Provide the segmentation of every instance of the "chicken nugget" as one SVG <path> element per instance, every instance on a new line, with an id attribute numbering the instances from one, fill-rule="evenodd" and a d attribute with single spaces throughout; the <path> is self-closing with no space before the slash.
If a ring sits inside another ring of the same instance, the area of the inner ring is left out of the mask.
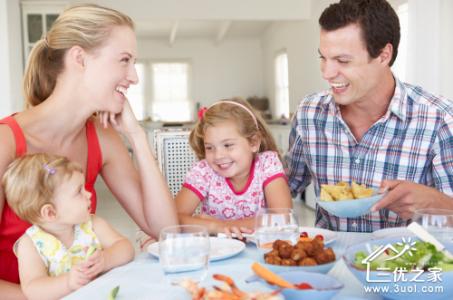
<path id="1" fill-rule="evenodd" d="M 300 266 L 313 266 L 317 265 L 317 264 L 316 260 L 310 257 L 306 257 L 302 259 L 298 262 L 299 267 Z"/>
<path id="2" fill-rule="evenodd" d="M 291 253 L 291 259 L 295 260 L 293 261 L 298 261 L 303 258 L 307 257 L 307 256 L 306 252 L 302 249 L 297 247 L 294 247 Z"/>

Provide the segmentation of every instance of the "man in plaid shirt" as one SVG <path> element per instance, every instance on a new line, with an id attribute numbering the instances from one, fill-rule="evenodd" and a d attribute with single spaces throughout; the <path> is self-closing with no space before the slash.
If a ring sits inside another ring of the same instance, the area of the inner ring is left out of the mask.
<path id="1" fill-rule="evenodd" d="M 290 148 L 287 155 L 289 183 L 293 194 L 301 192 L 312 180 L 315 184 L 316 195 L 319 195 L 319 184 L 335 184 L 341 181 L 362 183 L 369 187 L 389 189 L 389 193 L 372 208 L 372 212 L 357 218 L 338 218 L 317 206 L 316 226 L 335 230 L 368 232 L 387 227 L 404 226 L 417 208 L 453 208 L 453 199 L 446 195 L 453 195 L 453 103 L 446 99 L 432 95 L 420 88 L 399 81 L 392 73 L 390 68 L 396 58 L 400 35 L 399 20 L 393 8 L 384 0 L 343 0 L 324 9 L 319 21 L 321 28 L 319 50 L 322 76 L 330 86 L 330 90 L 311 95 L 302 100 L 294 117 L 290 137 Z"/>

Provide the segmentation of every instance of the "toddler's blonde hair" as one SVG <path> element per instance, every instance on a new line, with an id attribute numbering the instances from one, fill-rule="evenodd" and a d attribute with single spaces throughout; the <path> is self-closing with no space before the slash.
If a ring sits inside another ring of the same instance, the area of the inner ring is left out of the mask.
<path id="1" fill-rule="evenodd" d="M 250 143 L 256 137 L 260 139 L 261 143 L 260 144 L 259 152 L 270 151 L 274 151 L 278 153 L 278 150 L 274 139 L 263 119 L 255 111 L 248 102 L 240 98 L 234 98 L 230 99 L 224 99 L 211 106 L 197 122 L 189 137 L 189 143 L 199 160 L 206 158 L 204 142 L 204 137 L 206 130 L 210 127 L 226 121 L 231 121 L 235 123 L 241 136 L 245 137 Z M 222 101 L 227 101 L 236 102 L 246 107 L 250 110 L 250 112 L 246 110 L 241 106 L 226 102 L 222 104 Z M 253 116 L 249 113 L 252 112 Z"/>
<path id="2" fill-rule="evenodd" d="M 41 215 L 41 209 L 44 205 L 49 204 L 53 205 L 52 200 L 55 190 L 64 180 L 67 180 L 76 172 L 84 173 L 79 164 L 72 162 L 65 157 L 42 153 L 23 156 L 14 160 L 8 167 L 2 179 L 2 187 L 8 204 L 20 218 L 31 223 L 39 223 Z"/>

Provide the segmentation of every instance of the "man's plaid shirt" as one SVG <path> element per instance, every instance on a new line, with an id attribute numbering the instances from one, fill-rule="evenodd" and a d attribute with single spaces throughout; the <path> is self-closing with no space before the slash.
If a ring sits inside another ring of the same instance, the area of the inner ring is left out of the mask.
<path id="1" fill-rule="evenodd" d="M 319 184 L 335 184 L 341 181 L 362 183 L 369 187 L 379 188 L 383 179 L 400 179 L 435 187 L 448 195 L 453 195 L 453 102 L 445 98 L 433 96 L 420 88 L 401 82 L 395 78 L 396 84 L 395 92 L 386 114 L 367 131 L 358 143 L 341 116 L 340 111 L 331 94 L 327 91 L 308 96 L 300 104 L 292 122 L 289 150 L 287 156 L 289 184 L 293 195 L 299 193 L 313 180 L 316 194 L 319 195 Z M 388 227 L 403 226 L 407 223 L 401 219 L 394 213 L 385 209 L 356 218 L 341 218 L 334 216 L 318 206 L 316 212 L 316 226 L 341 231 L 358 231 L 369 232 Z"/>

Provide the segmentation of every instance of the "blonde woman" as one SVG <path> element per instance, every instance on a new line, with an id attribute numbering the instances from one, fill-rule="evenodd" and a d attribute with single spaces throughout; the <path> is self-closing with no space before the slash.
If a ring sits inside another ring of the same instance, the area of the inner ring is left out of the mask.
<path id="1" fill-rule="evenodd" d="M 16 242 L 13 248 L 18 258 L 20 279 L 23 292 L 28 299 L 55 299 L 63 297 L 86 284 L 98 275 L 115 267 L 126 263 L 133 259 L 134 251 L 131 242 L 117 232 L 103 219 L 91 214 L 91 193 L 86 190 L 83 170 L 80 165 L 60 156 L 40 153 L 22 156 L 11 163 L 3 176 L 2 185 L 8 204 L 20 218 L 32 224 Z"/>
<path id="2" fill-rule="evenodd" d="M 146 134 L 135 118 L 125 95 L 128 87 L 138 81 L 134 64 L 136 57 L 136 39 L 132 19 L 117 11 L 93 5 L 83 5 L 70 8 L 61 14 L 45 37 L 36 43 L 30 55 L 24 77 L 24 93 L 29 109 L 0 120 L 0 176 L 2 176 L 7 166 L 17 157 L 27 154 L 42 152 L 62 155 L 81 165 L 85 176 L 85 187 L 91 194 L 91 213 L 96 212 L 96 194 L 94 186 L 98 173 L 120 203 L 142 230 L 155 237 L 163 226 L 177 224 L 177 216 L 173 200 L 155 162 L 147 142 Z M 24 297 L 20 292 L 17 262 L 11 247 L 31 224 L 19 219 L 6 202 L 0 189 L 0 293 L 3 299 Z M 136 167 L 132 162 L 118 132 L 124 135 L 133 149 L 136 160 Z M 98 120 L 92 117 L 97 112 L 101 112 Z"/>

